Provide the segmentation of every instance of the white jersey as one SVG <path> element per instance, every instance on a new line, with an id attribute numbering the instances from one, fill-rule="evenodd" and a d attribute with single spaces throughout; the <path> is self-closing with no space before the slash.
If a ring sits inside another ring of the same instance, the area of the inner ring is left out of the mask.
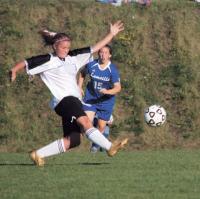
<path id="1" fill-rule="evenodd" d="M 69 96 L 73 96 L 79 98 L 81 98 L 80 91 L 77 82 L 77 74 L 80 68 L 88 63 L 91 56 L 91 51 L 89 47 L 87 48 L 79 49 L 72 51 L 69 52 L 68 56 L 64 59 L 62 59 L 58 57 L 51 54 L 46 55 L 42 55 L 30 58 L 26 60 L 25 59 L 26 65 L 26 70 L 29 75 L 32 75 L 39 74 L 41 78 L 46 85 L 49 89 L 56 100 L 56 104 L 54 104 L 54 106 L 65 97 Z"/>

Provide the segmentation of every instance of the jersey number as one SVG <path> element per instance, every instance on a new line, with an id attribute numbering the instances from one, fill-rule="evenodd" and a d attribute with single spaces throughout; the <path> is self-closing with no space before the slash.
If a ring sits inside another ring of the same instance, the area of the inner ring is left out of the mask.
<path id="1" fill-rule="evenodd" d="M 98 90 L 101 90 L 102 88 L 103 83 L 101 82 L 94 81 L 94 88 Z"/>

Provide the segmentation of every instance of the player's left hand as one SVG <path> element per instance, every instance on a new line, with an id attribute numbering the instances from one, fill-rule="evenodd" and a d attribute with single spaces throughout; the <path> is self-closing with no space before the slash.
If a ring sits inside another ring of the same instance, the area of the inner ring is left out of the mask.
<path id="1" fill-rule="evenodd" d="M 120 20 L 114 23 L 115 24 L 110 24 L 110 32 L 111 32 L 113 36 L 115 36 L 120 32 L 123 30 L 124 30 L 124 26 L 122 22 Z"/>
<path id="2" fill-rule="evenodd" d="M 109 94 L 107 89 L 101 89 L 99 92 L 102 94 Z"/>

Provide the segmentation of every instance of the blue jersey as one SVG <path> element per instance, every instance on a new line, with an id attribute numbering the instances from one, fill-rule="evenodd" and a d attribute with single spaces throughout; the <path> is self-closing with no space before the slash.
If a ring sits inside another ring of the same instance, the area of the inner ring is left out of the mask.
<path id="1" fill-rule="evenodd" d="M 90 77 L 90 80 L 87 85 L 85 95 L 83 100 L 85 103 L 94 104 L 98 103 L 109 104 L 112 106 L 114 105 L 115 99 L 115 95 L 113 95 L 103 94 L 99 92 L 102 89 L 112 89 L 114 84 L 115 83 L 120 82 L 120 81 L 119 73 L 116 67 L 113 63 L 109 62 L 107 66 L 103 69 L 100 66 L 98 62 L 98 60 L 94 60 L 86 65 L 86 75 L 87 73 Z"/>

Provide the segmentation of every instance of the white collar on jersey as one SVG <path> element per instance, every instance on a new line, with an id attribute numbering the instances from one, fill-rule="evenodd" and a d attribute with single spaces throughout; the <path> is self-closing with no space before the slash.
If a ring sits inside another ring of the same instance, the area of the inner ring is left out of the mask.
<path id="1" fill-rule="evenodd" d="M 52 53 L 50 54 L 54 57 L 58 57 L 61 61 L 65 61 L 66 57 L 64 58 L 62 58 L 58 56 L 54 53 Z"/>
<path id="2" fill-rule="evenodd" d="M 108 67 L 110 71 L 110 67 L 111 61 L 109 61 L 107 65 L 106 64 L 105 68 L 101 68 L 100 64 L 99 63 L 99 59 L 98 62 L 98 66 L 99 70 L 103 71 L 107 69 Z"/>

